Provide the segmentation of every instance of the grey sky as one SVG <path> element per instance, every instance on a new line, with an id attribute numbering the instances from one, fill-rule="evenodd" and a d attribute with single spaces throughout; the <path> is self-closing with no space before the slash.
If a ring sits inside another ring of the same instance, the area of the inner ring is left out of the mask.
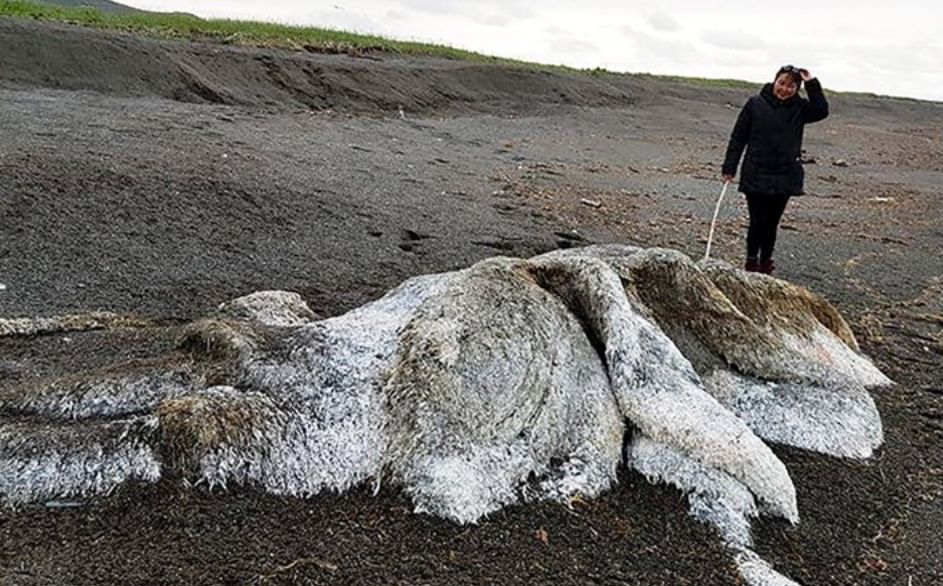
<path id="1" fill-rule="evenodd" d="M 523 0 L 370 0 L 311 2 L 288 0 L 127 0 L 126 4 L 153 10 L 184 11 L 207 17 L 227 17 L 337 28 L 397 38 L 445 44 L 490 54 L 546 63 L 612 70 L 766 81 L 781 64 L 805 65 L 829 88 L 943 100 L 943 3 L 935 0 L 859 1 L 790 0 L 787 4 L 737 0 L 720 3 L 700 0 L 667 0 L 630 2 L 605 0 L 528 2 Z"/>

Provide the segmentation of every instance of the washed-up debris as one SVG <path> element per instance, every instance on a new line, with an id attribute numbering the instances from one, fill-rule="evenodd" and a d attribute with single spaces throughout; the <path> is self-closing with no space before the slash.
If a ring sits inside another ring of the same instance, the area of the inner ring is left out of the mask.
<path id="1" fill-rule="evenodd" d="M 581 235 L 575 230 L 570 230 L 568 231 L 558 231 L 554 232 L 555 235 L 563 239 L 570 240 L 576 242 L 587 242 L 587 239 Z"/>
<path id="2" fill-rule="evenodd" d="M 600 208 L 602 206 L 602 202 L 596 200 L 592 200 L 584 198 L 583 197 L 580 201 L 581 204 L 586 205 L 590 207 L 596 208 Z"/>
<path id="3" fill-rule="evenodd" d="M 272 572 L 259 576 L 258 582 L 261 584 L 266 584 L 279 575 L 290 571 L 300 566 L 313 566 L 325 571 L 332 573 L 338 571 L 339 567 L 338 565 L 321 559 L 316 557 L 303 557 L 295 560 L 285 565 L 275 568 Z"/>
<path id="4" fill-rule="evenodd" d="M 61 316 L 32 318 L 0 318 L 0 336 L 27 336 L 75 331 L 83 331 L 114 328 L 132 328 L 143 327 L 154 324 L 151 320 L 107 312 L 98 311 L 82 314 L 73 314 Z"/>
<path id="5" fill-rule="evenodd" d="M 575 230 L 568 231 L 557 231 L 553 233 L 558 237 L 557 244 L 558 248 L 564 249 L 568 248 L 572 248 L 580 244 L 588 242 L 586 238 L 581 235 Z"/>
<path id="6" fill-rule="evenodd" d="M 78 508 L 86 506 L 86 502 L 75 500 L 50 500 L 43 503 L 46 508 L 59 509 L 74 508 Z"/>
<path id="7" fill-rule="evenodd" d="M 842 159 L 838 159 L 833 161 L 832 160 L 832 165 L 838 167 L 847 167 L 850 165 L 849 164 L 846 160 Z"/>
<path id="8" fill-rule="evenodd" d="M 909 243 L 905 240 L 888 236 L 883 236 L 880 238 L 881 242 L 889 244 L 907 245 Z"/>
<path id="9" fill-rule="evenodd" d="M 734 552 L 744 580 L 758 585 L 759 576 L 783 578 L 753 553 L 749 520 L 762 514 L 798 522 L 796 491 L 788 470 L 763 440 L 841 457 L 866 459 L 883 440 L 880 417 L 866 388 L 891 382 L 861 354 L 851 329 L 833 307 L 812 292 L 771 277 L 742 271 L 718 261 L 696 263 L 676 251 L 612 245 L 557 251 L 526 260 L 503 257 L 484 260 L 464 270 L 411 278 L 380 299 L 341 316 L 320 320 L 291 293 L 260 293 L 223 305 L 218 313 L 185 326 L 177 350 L 162 358 L 5 386 L 0 394 L 0 414 L 17 413 L 16 422 L 0 417 L 0 499 L 8 503 L 66 500 L 106 494 L 130 480 L 153 482 L 170 474 L 210 488 L 244 484 L 277 494 L 305 496 L 346 489 L 381 477 L 410 496 L 415 510 L 469 524 L 511 503 L 595 497 L 615 483 L 622 464 L 650 479 L 675 485 L 687 495 L 692 515 L 715 526 Z"/>

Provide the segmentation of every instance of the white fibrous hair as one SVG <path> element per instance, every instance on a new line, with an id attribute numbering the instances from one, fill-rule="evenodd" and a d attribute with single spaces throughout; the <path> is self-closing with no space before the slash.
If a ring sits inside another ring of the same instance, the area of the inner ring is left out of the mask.
<path id="1" fill-rule="evenodd" d="M 798 522 L 799 508 L 789 472 L 763 440 L 841 457 L 866 458 L 883 442 L 881 420 L 867 388 L 891 384 L 861 353 L 848 325 L 825 299 L 779 279 L 743 272 L 717 261 L 696 263 L 676 251 L 611 245 L 559 251 L 528 259 L 492 258 L 464 270 L 412 278 L 380 299 L 341 316 L 319 320 L 296 293 L 261 292 L 221 305 L 218 313 L 184 327 L 178 348 L 169 356 L 0 388 L 0 498 L 10 503 L 106 493 L 127 480 L 154 481 L 167 474 L 210 486 L 249 485 L 277 494 L 312 495 L 325 490 L 340 491 L 369 480 L 397 484 L 412 500 L 416 510 L 468 524 L 510 503 L 595 497 L 614 483 L 621 462 L 653 481 L 670 483 L 687 494 L 692 515 L 715 527 L 733 550 L 744 580 L 753 586 L 792 584 L 751 551 L 750 519 L 765 513 Z M 24 319 L 0 321 L 14 335 L 48 330 L 53 319 L 34 327 Z"/>

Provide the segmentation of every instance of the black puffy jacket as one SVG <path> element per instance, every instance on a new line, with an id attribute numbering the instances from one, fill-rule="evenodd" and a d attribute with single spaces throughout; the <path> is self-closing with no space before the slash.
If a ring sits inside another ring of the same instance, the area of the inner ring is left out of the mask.
<path id="1" fill-rule="evenodd" d="M 752 96 L 741 110 L 730 138 L 722 170 L 724 175 L 735 175 L 741 155 L 746 147 L 739 185 L 739 192 L 772 195 L 802 195 L 803 189 L 804 173 L 800 159 L 804 125 L 825 119 L 828 115 L 828 103 L 816 78 L 805 83 L 808 99 L 796 95 L 786 100 L 780 100 L 773 93 L 773 83 L 766 84 L 758 95 Z"/>

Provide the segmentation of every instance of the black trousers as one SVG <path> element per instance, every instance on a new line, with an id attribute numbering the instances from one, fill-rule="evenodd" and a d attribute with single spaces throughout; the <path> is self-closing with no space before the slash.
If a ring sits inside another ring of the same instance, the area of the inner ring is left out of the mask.
<path id="1" fill-rule="evenodd" d="M 786 195 L 768 195 L 752 193 L 746 194 L 750 220 L 747 236 L 747 257 L 766 261 L 772 259 L 779 224 L 790 196 Z"/>

